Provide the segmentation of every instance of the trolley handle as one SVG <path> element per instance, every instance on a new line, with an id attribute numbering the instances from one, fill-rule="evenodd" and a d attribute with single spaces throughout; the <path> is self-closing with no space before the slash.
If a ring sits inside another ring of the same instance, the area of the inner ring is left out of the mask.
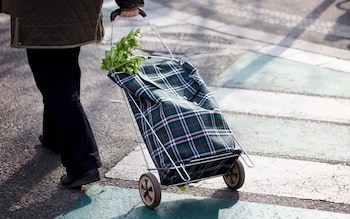
<path id="1" fill-rule="evenodd" d="M 114 21 L 116 17 L 120 15 L 122 10 L 119 8 L 117 9 L 112 12 L 111 11 L 110 17 L 110 21 L 112 22 Z M 143 10 L 139 8 L 139 15 L 143 16 L 141 17 L 146 17 L 147 15 L 144 10 Z"/>
<path id="2" fill-rule="evenodd" d="M 162 37 L 161 37 L 156 29 L 150 21 L 147 16 L 146 12 L 143 10 L 139 8 L 139 15 L 141 15 L 146 21 L 150 26 L 161 42 L 164 47 L 168 52 L 171 58 L 169 59 L 172 60 L 176 60 L 174 57 L 173 53 L 171 51 L 164 41 Z M 111 12 L 110 16 L 111 24 L 112 22 L 111 39 L 111 46 L 113 46 L 113 42 L 114 26 L 114 22 L 116 17 L 120 15 L 122 10 L 119 8 Z M 148 58 L 154 58 L 152 56 Z M 164 58 L 166 57 L 161 57 Z"/>

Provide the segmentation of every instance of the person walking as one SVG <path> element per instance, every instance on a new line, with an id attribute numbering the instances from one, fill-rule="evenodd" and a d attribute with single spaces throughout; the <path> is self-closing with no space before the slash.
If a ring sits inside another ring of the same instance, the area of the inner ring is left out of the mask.
<path id="1" fill-rule="evenodd" d="M 44 106 L 43 115 L 43 132 L 39 139 L 42 145 L 60 154 L 62 163 L 66 170 L 66 175 L 61 177 L 60 182 L 65 188 L 76 189 L 83 185 L 100 180 L 99 169 L 102 165 L 97 145 L 87 117 L 80 101 L 80 87 L 81 71 L 79 65 L 79 55 L 81 46 L 88 44 L 100 42 L 104 35 L 102 16 L 102 8 L 103 0 L 52 0 L 48 1 L 36 0 L 11 0 L 11 47 L 26 49 L 28 62 L 34 77 L 36 85 L 41 93 Z M 122 10 L 120 17 L 132 17 L 138 15 L 139 9 L 144 4 L 143 0 L 115 0 Z"/>

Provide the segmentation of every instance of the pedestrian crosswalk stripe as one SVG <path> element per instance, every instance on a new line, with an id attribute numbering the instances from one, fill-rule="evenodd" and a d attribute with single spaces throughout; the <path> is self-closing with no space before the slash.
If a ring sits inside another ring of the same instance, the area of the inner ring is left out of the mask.
<path id="1" fill-rule="evenodd" d="M 286 197 L 292 197 L 304 199 L 319 200 L 334 202 L 346 203 L 350 204 L 350 196 L 347 195 L 350 193 L 350 167 L 345 165 L 337 165 L 317 162 L 296 160 L 258 156 L 251 156 L 255 164 L 255 168 L 245 168 L 246 174 L 246 181 L 240 191 L 261 194 L 269 194 Z M 146 161 L 143 156 L 139 146 L 125 157 L 105 175 L 108 178 L 116 178 L 126 180 L 138 181 L 140 176 L 144 173 L 148 172 L 146 162 L 149 164 L 151 169 L 156 169 L 146 149 L 144 149 Z M 209 180 L 205 180 L 189 185 L 197 187 L 213 189 L 222 189 L 227 187 L 222 177 L 216 177 Z M 153 174 L 158 177 L 156 170 Z"/>
<path id="2" fill-rule="evenodd" d="M 210 87 L 210 89 L 223 111 L 230 112 L 247 113 L 259 115 L 275 116 L 279 117 L 300 119 L 320 121 L 340 123 L 341 124 L 350 124 L 350 119 L 349 115 L 350 111 L 350 99 L 339 99 L 313 96 L 309 96 L 297 94 L 280 93 L 272 92 L 241 89 L 219 88 Z"/>

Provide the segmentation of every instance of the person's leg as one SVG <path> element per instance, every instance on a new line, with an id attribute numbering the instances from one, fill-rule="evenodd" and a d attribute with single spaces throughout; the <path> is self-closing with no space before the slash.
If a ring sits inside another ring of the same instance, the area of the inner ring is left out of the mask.
<path id="1" fill-rule="evenodd" d="M 54 151 L 59 152 L 60 149 L 58 145 L 56 125 L 52 113 L 50 113 L 50 108 L 46 102 L 45 100 L 49 94 L 52 85 L 50 84 L 54 83 L 54 77 L 51 73 L 52 64 L 50 62 L 54 61 L 49 59 L 53 59 L 53 50 L 31 49 L 27 49 L 27 53 L 28 63 L 32 71 L 37 87 L 41 93 L 43 97 L 44 108 L 43 113 L 43 126 L 42 124 L 43 134 L 38 138 L 44 146 Z"/>
<path id="2" fill-rule="evenodd" d="M 75 48 L 71 49 L 58 49 L 54 50 L 42 49 L 27 49 L 28 61 L 33 73 L 38 88 L 41 92 L 43 96 L 44 108 L 44 139 L 53 144 L 58 146 L 61 154 L 62 163 L 66 168 L 67 174 L 73 180 L 80 177 L 90 170 L 94 170 L 100 167 L 101 163 L 96 143 L 89 123 L 80 101 L 80 71 L 78 59 L 80 48 Z"/>

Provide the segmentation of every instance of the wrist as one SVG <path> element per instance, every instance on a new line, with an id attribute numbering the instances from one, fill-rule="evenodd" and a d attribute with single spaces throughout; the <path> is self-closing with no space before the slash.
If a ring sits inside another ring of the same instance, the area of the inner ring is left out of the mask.
<path id="1" fill-rule="evenodd" d="M 121 10 L 134 10 L 144 6 L 144 1 L 142 0 L 115 0 L 118 5 L 119 6 Z"/>

